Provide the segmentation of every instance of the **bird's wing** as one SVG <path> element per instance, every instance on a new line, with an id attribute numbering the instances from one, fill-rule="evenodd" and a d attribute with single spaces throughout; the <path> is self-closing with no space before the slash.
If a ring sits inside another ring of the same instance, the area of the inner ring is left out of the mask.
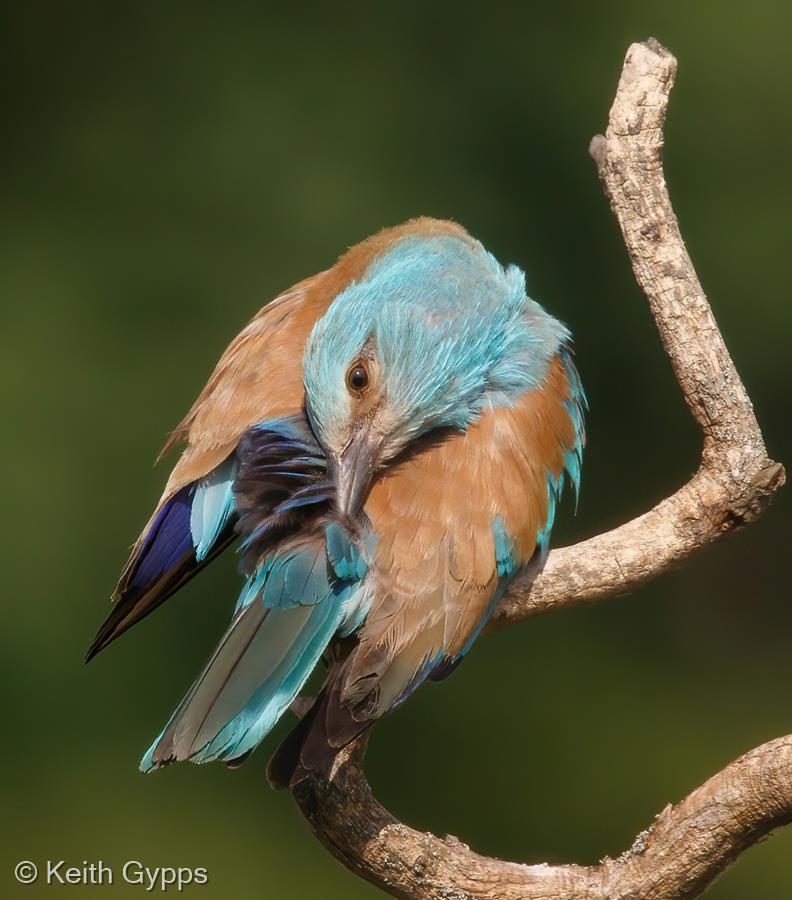
<path id="1" fill-rule="evenodd" d="M 182 487 L 162 504 L 127 566 L 118 585 L 115 602 L 88 652 L 88 660 L 174 593 L 235 539 L 249 512 L 247 507 L 254 501 L 261 522 L 270 523 L 270 535 L 280 535 L 292 522 L 293 510 L 304 504 L 327 500 L 325 459 L 303 415 L 299 413 L 265 421 L 244 432 L 230 455 L 207 475 Z M 244 491 L 247 474 L 253 468 L 258 474 L 255 497 Z"/>
<path id="2" fill-rule="evenodd" d="M 144 772 L 182 759 L 201 763 L 220 759 L 232 765 L 244 760 L 292 702 L 336 633 L 346 633 L 358 626 L 366 610 L 361 584 L 366 572 L 365 559 L 345 529 L 331 518 L 332 486 L 325 478 L 314 478 L 283 495 L 293 477 L 319 470 L 324 475 L 324 460 L 314 457 L 308 443 L 300 453 L 300 436 L 280 425 L 277 430 L 266 424 L 252 429 L 241 441 L 239 471 L 235 485 L 244 562 L 249 574 L 230 626 L 212 658 L 140 764 Z M 272 446 L 286 444 L 294 453 L 273 463 Z M 273 507 L 273 492 L 284 498 Z"/>
<path id="3" fill-rule="evenodd" d="M 516 405 L 488 410 L 465 434 L 458 433 L 410 455 L 373 486 L 366 508 L 377 543 L 371 575 L 374 595 L 369 614 L 359 633 L 359 643 L 345 664 L 338 697 L 359 724 L 379 717 L 405 699 L 426 677 L 443 677 L 460 661 L 482 629 L 510 578 L 533 559 L 542 562 L 565 472 L 577 482 L 583 437 L 582 406 L 585 401 L 571 360 L 565 350 L 551 366 L 544 384 L 524 395 Z M 349 734 L 330 734 L 331 743 L 344 743 Z"/>
<path id="4" fill-rule="evenodd" d="M 233 484 L 237 466 L 236 449 L 242 435 L 255 423 L 301 413 L 303 401 L 302 354 L 310 329 L 329 303 L 327 272 L 302 282 L 264 307 L 226 349 L 197 401 L 172 435 L 163 452 L 186 438 L 187 445 L 172 472 L 160 501 L 131 551 L 113 595 L 114 604 L 88 652 L 89 659 L 178 590 L 233 540 L 234 507 Z"/>

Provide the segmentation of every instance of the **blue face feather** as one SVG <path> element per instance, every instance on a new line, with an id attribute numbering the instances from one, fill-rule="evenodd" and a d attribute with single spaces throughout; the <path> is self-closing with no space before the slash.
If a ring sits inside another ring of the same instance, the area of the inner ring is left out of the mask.
<path id="1" fill-rule="evenodd" d="M 378 463 L 392 457 L 416 437 L 441 426 L 463 429 L 486 408 L 511 404 L 527 390 L 542 383 L 550 360 L 569 336 L 565 327 L 526 296 L 524 274 L 516 267 L 503 268 L 477 241 L 449 235 L 428 238 L 414 235 L 402 239 L 371 264 L 364 277 L 339 294 L 313 330 L 304 355 L 304 376 L 309 418 L 328 455 L 340 455 L 357 429 L 355 399 L 347 386 L 346 375 L 356 360 L 371 358 L 378 375 L 378 404 L 368 424 L 379 442 Z"/>

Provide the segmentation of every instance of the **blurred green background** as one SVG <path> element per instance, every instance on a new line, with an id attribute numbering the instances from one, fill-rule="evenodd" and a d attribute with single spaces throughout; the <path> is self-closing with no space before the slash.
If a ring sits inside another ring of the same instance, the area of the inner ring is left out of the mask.
<path id="1" fill-rule="evenodd" d="M 667 131 L 667 177 L 688 245 L 763 426 L 771 456 L 791 463 L 789 275 L 792 123 L 789 3 L 494 3 L 368 4 L 354 7 L 258 4 L 5 3 L 3 13 L 0 262 L 5 526 L 0 677 L 3 695 L 2 896 L 49 897 L 46 886 L 17 887 L 10 872 L 19 859 L 207 867 L 211 883 L 187 890 L 200 897 L 371 898 L 376 890 L 348 874 L 313 840 L 288 795 L 269 791 L 262 771 L 275 737 L 240 771 L 182 765 L 144 779 L 136 764 L 224 629 L 238 589 L 234 558 L 222 562 L 87 668 L 81 662 L 126 554 L 160 492 L 168 468 L 150 468 L 165 435 L 188 407 L 224 346 L 261 304 L 374 230 L 417 214 L 456 218 L 501 258 L 526 268 L 530 292 L 572 327 L 592 410 L 578 517 L 566 503 L 554 543 L 586 537 L 641 512 L 683 482 L 696 467 L 700 441 L 679 395 L 587 153 L 588 139 L 603 127 L 627 45 L 653 33 L 681 58 Z M 375 731 L 368 770 L 379 797 L 409 824 L 459 836 L 482 853 L 519 860 L 591 862 L 621 853 L 666 803 L 676 801 L 743 751 L 792 729 L 792 606 L 789 602 L 790 501 L 783 493 L 763 521 L 634 596 L 541 619 L 483 639 L 453 679 L 423 690 Z M 708 895 L 719 900 L 792 897 L 791 829 L 747 853 Z M 114 895 L 140 895 L 140 889 L 116 884 Z"/>

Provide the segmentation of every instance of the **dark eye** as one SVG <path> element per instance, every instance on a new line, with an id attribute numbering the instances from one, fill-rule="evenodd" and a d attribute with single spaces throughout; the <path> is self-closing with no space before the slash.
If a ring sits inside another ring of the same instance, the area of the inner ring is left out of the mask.
<path id="1" fill-rule="evenodd" d="M 354 364 L 347 372 L 346 380 L 348 389 L 354 393 L 361 393 L 365 391 L 369 384 L 369 374 L 368 370 L 364 364 L 359 362 Z"/>

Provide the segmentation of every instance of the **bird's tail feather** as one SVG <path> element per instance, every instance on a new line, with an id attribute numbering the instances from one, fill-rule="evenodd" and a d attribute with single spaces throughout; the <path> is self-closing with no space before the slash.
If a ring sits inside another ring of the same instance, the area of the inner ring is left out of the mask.
<path id="1" fill-rule="evenodd" d="M 342 598 L 331 596 L 316 605 L 269 609 L 261 601 L 254 601 L 240 610 L 216 652 L 159 737 L 143 758 L 140 769 L 147 771 L 181 759 L 202 762 L 217 760 L 233 763 L 248 755 L 271 728 L 300 691 L 340 623 Z"/>

